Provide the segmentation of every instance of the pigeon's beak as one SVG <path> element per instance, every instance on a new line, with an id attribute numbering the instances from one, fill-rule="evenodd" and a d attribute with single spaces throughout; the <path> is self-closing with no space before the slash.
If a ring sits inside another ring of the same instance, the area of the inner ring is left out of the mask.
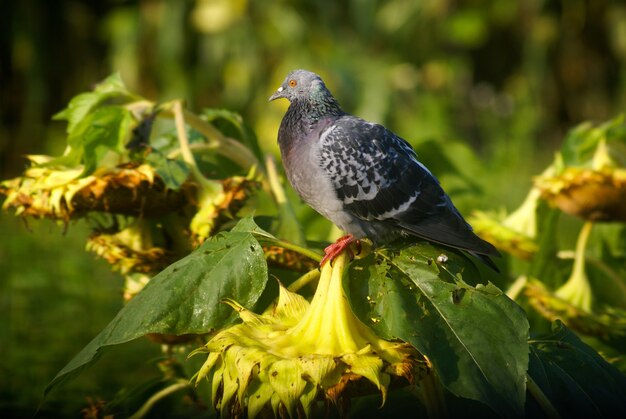
<path id="1" fill-rule="evenodd" d="M 272 94 L 268 100 L 268 101 L 272 101 L 279 98 L 283 98 L 284 97 L 283 93 L 284 89 L 281 85 L 281 87 L 279 87 L 273 95 Z"/>

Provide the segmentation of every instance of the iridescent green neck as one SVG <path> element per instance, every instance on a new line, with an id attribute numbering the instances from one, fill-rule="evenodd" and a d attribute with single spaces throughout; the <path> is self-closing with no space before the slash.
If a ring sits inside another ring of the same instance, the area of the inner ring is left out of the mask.
<path id="1" fill-rule="evenodd" d="M 304 118 L 316 121 L 326 116 L 340 116 L 345 114 L 336 100 L 323 84 L 319 84 L 313 86 L 309 95 L 294 101 L 291 106 L 296 110 L 303 115 Z"/>

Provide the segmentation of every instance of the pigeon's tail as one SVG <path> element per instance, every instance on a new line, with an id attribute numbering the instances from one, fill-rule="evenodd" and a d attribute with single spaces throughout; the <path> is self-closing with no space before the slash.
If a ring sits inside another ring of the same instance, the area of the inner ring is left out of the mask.
<path id="1" fill-rule="evenodd" d="M 498 250 L 490 243 L 479 238 L 463 220 L 459 219 L 458 228 L 454 228 L 449 224 L 437 223 L 425 224 L 421 225 L 402 223 L 398 226 L 409 233 L 427 240 L 447 246 L 465 251 L 480 260 L 496 272 L 500 272 L 498 268 L 489 256 L 500 256 Z"/>

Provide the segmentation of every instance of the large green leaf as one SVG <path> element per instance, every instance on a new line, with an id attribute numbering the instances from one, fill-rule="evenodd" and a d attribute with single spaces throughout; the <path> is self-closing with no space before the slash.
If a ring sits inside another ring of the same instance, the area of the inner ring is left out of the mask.
<path id="1" fill-rule="evenodd" d="M 604 359 L 594 350 L 583 342 L 560 322 L 555 322 L 551 335 L 531 340 L 531 349 L 529 375 L 542 393 L 538 398 L 536 392 L 530 392 L 538 401 L 540 405 L 547 400 L 559 413 L 563 417 L 626 417 L 626 377 Z"/>
<path id="2" fill-rule="evenodd" d="M 352 263 L 352 292 L 355 300 L 366 300 L 370 302 L 367 309 L 355 303 L 355 308 L 363 317 L 376 319 L 373 326 L 382 334 L 409 342 L 430 359 L 443 384 L 455 395 L 483 402 L 500 414 L 507 416 L 522 416 L 525 397 L 525 380 L 528 363 L 528 322 L 522 309 L 492 284 L 471 286 L 450 274 L 470 276 L 474 273 L 467 269 L 469 262 L 461 255 L 446 250 L 447 261 L 442 265 L 436 261 L 442 250 L 422 242 L 404 249 L 394 255 L 390 252 L 374 264 L 374 256 Z M 366 292 L 366 299 L 356 294 Z M 362 289 L 363 284 L 367 284 L 367 292 Z"/>
<path id="3" fill-rule="evenodd" d="M 190 333 L 201 334 L 231 324 L 238 316 L 228 305 L 220 303 L 226 298 L 234 299 L 246 307 L 253 307 L 264 290 L 267 280 L 267 267 L 261 246 L 251 232 L 233 231 L 219 234 L 209 239 L 193 253 L 171 265 L 152 279 L 141 292 L 130 301 L 105 328 L 73 359 L 60 371 L 46 389 L 46 393 L 62 382 L 74 376 L 97 359 L 104 348 L 127 342 L 150 333 L 157 333 L 178 335 Z"/>

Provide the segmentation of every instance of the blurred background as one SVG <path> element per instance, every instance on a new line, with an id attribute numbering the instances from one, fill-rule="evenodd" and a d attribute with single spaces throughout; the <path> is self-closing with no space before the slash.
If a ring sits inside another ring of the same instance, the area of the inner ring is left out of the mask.
<path id="1" fill-rule="evenodd" d="M 277 154 L 276 134 L 287 103 L 267 103 L 267 99 L 291 69 L 306 68 L 319 73 L 346 111 L 386 125 L 411 142 L 462 210 L 515 208 L 529 189 L 532 177 L 550 163 L 567 130 L 581 121 L 604 121 L 626 110 L 626 3 L 606 0 L 524 0 L 507 2 L 492 0 L 354 0 L 278 1 L 256 0 L 113 0 L 93 1 L 63 0 L 3 2 L 0 18 L 0 180 L 18 176 L 26 166 L 25 154 L 60 154 L 65 146 L 65 125 L 50 120 L 74 95 L 87 90 L 113 72 L 119 72 L 129 89 L 156 101 L 184 98 L 190 109 L 224 108 L 240 113 L 255 132 L 264 151 Z M 26 224 L 5 211 L 0 217 L 0 412 L 31 416 L 40 402 L 44 386 L 121 308 L 121 281 L 104 262 L 83 251 L 87 229 L 79 223 L 65 228 L 46 221 Z M 149 358 L 159 356 L 159 349 L 142 341 L 117 350 L 124 354 L 104 361 L 78 380 L 50 395 L 41 411 L 75 416 L 86 406 L 110 399 L 124 386 L 155 374 Z"/>

